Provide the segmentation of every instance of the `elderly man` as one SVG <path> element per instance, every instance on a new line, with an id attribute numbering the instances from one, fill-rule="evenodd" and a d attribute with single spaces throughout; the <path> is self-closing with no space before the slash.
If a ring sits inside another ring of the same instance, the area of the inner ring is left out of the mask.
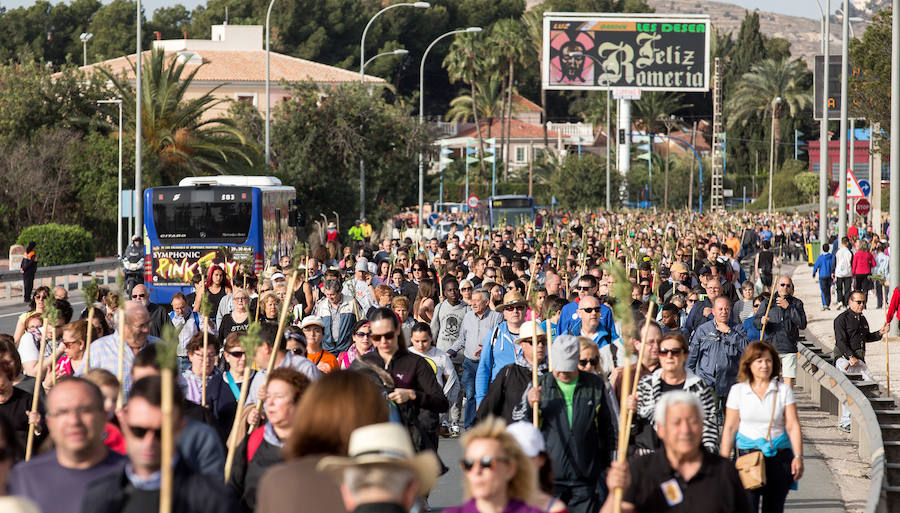
<path id="1" fill-rule="evenodd" d="M 654 412 L 658 435 L 665 449 L 632 458 L 628 464 L 613 463 L 608 473 L 606 483 L 610 490 L 620 487 L 625 489 L 621 511 L 627 513 L 648 511 L 665 512 L 749 513 L 751 509 L 746 493 L 732 461 L 702 449 L 703 415 L 702 405 L 695 395 L 685 391 L 673 391 L 662 395 Z M 600 513 L 614 512 L 613 495 L 609 495 Z"/>
<path id="2" fill-rule="evenodd" d="M 712 319 L 712 312 L 713 308 L 712 301 L 722 294 L 722 284 L 716 279 L 709 279 L 703 284 L 706 291 L 706 297 L 695 303 L 686 320 L 684 326 L 684 330 L 688 338 L 691 337 L 698 326 Z"/>
<path id="3" fill-rule="evenodd" d="M 124 309 L 124 337 L 125 349 L 123 355 L 123 376 L 121 376 L 123 398 L 128 396 L 132 383 L 132 366 L 135 355 L 146 345 L 159 342 L 158 338 L 149 335 L 150 327 L 150 316 L 146 308 L 142 303 L 135 301 L 128 301 Z M 122 334 L 117 332 L 99 339 L 93 342 L 90 357 L 90 368 L 102 368 L 118 376 L 118 358 L 119 338 Z"/>
<path id="4" fill-rule="evenodd" d="M 598 483 L 604 470 L 611 460 L 611 455 L 616 446 L 616 422 L 607 394 L 607 385 L 602 377 L 578 369 L 579 357 L 579 340 L 573 336 L 564 335 L 553 341 L 551 350 L 552 371 L 541 376 L 538 388 L 532 388 L 530 380 L 523 396 L 528 399 L 513 412 L 513 421 L 532 419 L 532 409 L 536 403 L 540 411 L 541 431 L 546 441 L 546 450 L 552 462 L 554 477 L 554 492 L 568 507 L 571 513 L 595 513 L 604 499 L 598 495 Z"/>
<path id="5" fill-rule="evenodd" d="M 714 387 L 719 405 L 720 418 L 724 411 L 724 402 L 731 387 L 736 381 L 740 359 L 749 342 L 743 327 L 732 319 L 731 312 L 732 305 L 730 299 L 720 295 L 713 300 L 713 319 L 702 324 L 695 331 L 691 339 L 687 368 L 698 376 L 709 386 Z"/>
<path id="6" fill-rule="evenodd" d="M 177 329 L 181 328 L 178 334 L 179 342 L 177 348 L 177 355 L 179 359 L 179 374 L 190 367 L 186 348 L 188 343 L 195 333 L 200 332 L 201 319 L 197 312 L 191 312 L 188 306 L 186 298 L 183 293 L 178 292 L 173 295 L 171 302 L 172 310 L 168 315 L 170 323 Z"/>
<path id="7" fill-rule="evenodd" d="M 476 407 L 485 396 L 490 384 L 496 377 L 500 370 L 507 365 L 514 362 L 520 351 L 519 347 L 514 342 L 519 335 L 521 326 L 524 322 L 527 303 L 524 297 L 515 289 L 506 293 L 503 299 L 503 303 L 496 308 L 503 313 L 504 320 L 495 327 L 482 342 L 484 350 L 481 356 L 476 374 L 475 387 Z"/>
<path id="8" fill-rule="evenodd" d="M 370 272 L 368 259 L 360 258 L 356 263 L 354 269 L 354 277 L 344 282 L 342 294 L 346 296 L 354 297 L 359 304 L 361 313 L 364 314 L 373 306 L 377 306 L 370 286 L 372 282 L 372 275 Z"/>
<path id="9" fill-rule="evenodd" d="M 464 316 L 458 338 L 446 353 L 454 359 L 459 351 L 463 350 L 462 370 L 461 379 L 465 400 L 465 411 L 463 421 L 465 430 L 470 428 L 475 418 L 476 411 L 475 390 L 476 375 L 482 351 L 483 343 L 503 319 L 503 314 L 489 309 L 490 292 L 480 289 L 473 293 L 471 309 Z M 458 432 L 458 425 L 456 430 L 451 425 L 451 433 Z"/>
<path id="10" fill-rule="evenodd" d="M 686 265 L 680 262 L 674 262 L 670 268 L 670 279 L 660 284 L 659 294 L 664 298 L 663 304 L 669 302 L 672 296 L 676 293 L 689 294 L 691 289 L 691 279 Z"/>
<path id="11" fill-rule="evenodd" d="M 574 300 L 569 303 L 562 309 L 559 321 L 559 333 L 569 333 L 570 326 L 575 325 L 577 326 L 580 322 L 578 315 L 578 305 L 582 298 L 597 295 L 599 284 L 597 278 L 591 275 L 584 275 L 579 278 L 575 287 L 577 294 Z"/>
<path id="12" fill-rule="evenodd" d="M 9 491 L 11 495 L 23 496 L 35 501 L 43 513 L 69 513 L 74 504 L 80 504 L 90 483 L 101 476 L 123 470 L 125 463 L 125 457 L 108 450 L 104 444 L 106 416 L 103 406 L 103 397 L 99 388 L 83 378 L 66 377 L 61 379 L 48 395 L 46 420 L 50 436 L 54 443 L 54 449 L 15 466 L 9 479 Z"/>
<path id="13" fill-rule="evenodd" d="M 333 279 L 327 279 L 323 286 L 323 293 L 325 297 L 319 300 L 314 311 L 317 316 L 321 318 L 325 326 L 323 344 L 323 348 L 336 356 L 341 352 L 347 350 L 352 342 L 351 335 L 353 324 L 364 315 L 364 311 L 352 296 L 342 294 L 340 281 Z"/>
<path id="14" fill-rule="evenodd" d="M 578 324 L 569 324 L 568 335 L 583 336 L 592 340 L 601 348 L 612 343 L 619 338 L 614 327 L 611 308 L 602 304 L 598 298 L 592 295 L 581 297 L 577 310 Z M 561 324 L 564 313 L 560 317 Z"/>
<path id="15" fill-rule="evenodd" d="M 150 302 L 148 289 L 142 284 L 138 284 L 132 289 L 131 296 L 132 301 L 139 302 L 147 309 L 150 321 L 149 334 L 154 337 L 160 337 L 162 332 L 162 327 L 169 322 L 168 314 L 166 306 Z"/>
<path id="16" fill-rule="evenodd" d="M 161 378 L 153 376 L 144 378 L 136 382 L 131 396 L 126 406 L 118 415 L 125 439 L 129 463 L 124 470 L 105 475 L 92 483 L 81 502 L 81 513 L 115 513 L 129 511 L 158 511 L 160 498 L 161 442 L 161 431 L 163 415 L 161 408 L 162 393 Z M 221 478 L 203 474 L 190 469 L 184 460 L 176 457 L 174 463 L 172 511 L 182 513 L 230 513 L 239 511 L 239 505 L 228 488 L 222 483 Z M 180 391 L 175 386 L 174 395 L 173 421 L 176 440 L 185 424 Z M 71 498 L 66 497 L 67 511 L 71 511 Z"/>
<path id="17" fill-rule="evenodd" d="M 764 309 L 759 308 L 754 318 L 754 326 L 761 330 L 765 325 L 765 335 L 771 335 L 770 341 L 778 352 L 782 365 L 782 376 L 786 384 L 793 387 L 796 377 L 796 373 L 799 332 L 807 327 L 807 320 L 802 300 L 792 296 L 793 290 L 793 284 L 790 276 L 781 276 L 778 280 L 775 296 L 767 318 Z"/>

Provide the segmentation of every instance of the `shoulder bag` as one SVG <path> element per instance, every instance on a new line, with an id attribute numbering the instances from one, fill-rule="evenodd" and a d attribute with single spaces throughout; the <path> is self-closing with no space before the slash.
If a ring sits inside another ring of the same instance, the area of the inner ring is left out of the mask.
<path id="1" fill-rule="evenodd" d="M 766 477 L 765 458 L 762 452 L 758 450 L 753 451 L 737 458 L 735 465 L 737 469 L 743 485 L 746 490 L 752 490 L 760 488 L 766 484 Z M 778 395 L 777 382 L 776 385 L 776 394 L 774 398 L 770 420 L 767 432 L 766 439 L 771 445 L 771 429 L 773 424 Z"/>

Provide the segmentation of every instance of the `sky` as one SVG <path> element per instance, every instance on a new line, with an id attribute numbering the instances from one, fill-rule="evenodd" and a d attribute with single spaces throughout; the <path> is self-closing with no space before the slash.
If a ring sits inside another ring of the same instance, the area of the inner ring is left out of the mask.
<path id="1" fill-rule="evenodd" d="M 791 15 L 819 19 L 819 12 L 813 0 L 717 0 L 736 4 L 749 9 L 757 9 Z M 190 9 L 206 1 L 203 0 L 151 0 L 142 0 L 142 6 L 149 15 L 156 8 L 180 3 Z M 0 0 L 0 5 L 9 9 L 25 5 L 32 5 L 35 0 Z M 51 0 L 54 4 L 58 2 Z"/>

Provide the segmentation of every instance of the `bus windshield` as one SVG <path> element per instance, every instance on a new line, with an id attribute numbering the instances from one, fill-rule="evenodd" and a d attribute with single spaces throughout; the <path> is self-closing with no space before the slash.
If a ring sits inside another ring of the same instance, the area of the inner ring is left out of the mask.
<path id="1" fill-rule="evenodd" d="M 203 243 L 207 244 L 216 243 L 240 244 L 247 240 L 251 227 L 252 200 L 249 188 L 240 188 L 228 187 L 226 193 L 215 188 L 199 189 L 172 188 L 171 193 L 160 187 L 154 191 L 158 194 L 153 203 L 153 219 L 160 242 L 164 244 Z"/>

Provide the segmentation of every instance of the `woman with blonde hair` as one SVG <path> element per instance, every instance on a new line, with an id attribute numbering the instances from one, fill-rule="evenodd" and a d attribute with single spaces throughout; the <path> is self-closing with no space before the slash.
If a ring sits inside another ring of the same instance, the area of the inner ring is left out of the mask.
<path id="1" fill-rule="evenodd" d="M 505 513 L 541 513 L 541 510 L 529 505 L 528 501 L 534 496 L 537 490 L 536 478 L 533 464 L 524 452 L 514 436 L 507 431 L 505 420 L 497 417 L 490 416 L 467 432 L 461 439 L 464 450 L 464 457 L 460 463 L 465 477 L 463 485 L 468 501 L 460 506 L 445 509 L 443 513 L 468 513 L 472 512 L 485 513 L 501 511 Z"/>

